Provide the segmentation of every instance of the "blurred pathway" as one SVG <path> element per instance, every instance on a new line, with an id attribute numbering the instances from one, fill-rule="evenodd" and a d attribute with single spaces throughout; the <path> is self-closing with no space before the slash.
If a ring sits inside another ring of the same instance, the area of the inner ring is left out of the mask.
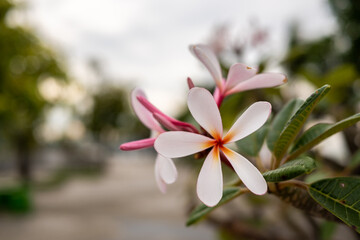
<path id="1" fill-rule="evenodd" d="M 36 211 L 24 217 L 0 217 L 0 239 L 17 240 L 142 240 L 175 240 L 182 239 L 211 240 L 215 239 L 215 234 L 212 229 L 204 224 L 195 227 L 185 228 L 186 217 L 185 213 L 186 199 L 186 171 L 180 169 L 180 175 L 178 181 L 169 188 L 168 194 L 163 195 L 157 190 L 153 174 L 153 160 L 140 155 L 126 155 L 116 157 L 110 161 L 107 174 L 97 179 L 75 179 L 54 190 L 36 193 L 35 198 Z"/>

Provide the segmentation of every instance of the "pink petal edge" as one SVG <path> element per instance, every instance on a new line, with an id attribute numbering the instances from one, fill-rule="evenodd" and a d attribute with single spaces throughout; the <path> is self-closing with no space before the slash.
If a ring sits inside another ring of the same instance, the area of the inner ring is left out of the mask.
<path id="1" fill-rule="evenodd" d="M 175 182 L 177 178 L 178 173 L 174 163 L 171 158 L 167 158 L 159 154 L 157 155 L 156 161 L 158 162 L 159 166 L 159 171 L 161 179 L 167 184 L 171 184 Z"/>
<path id="2" fill-rule="evenodd" d="M 228 74 L 226 84 L 226 88 L 225 86 L 226 91 L 229 90 L 238 84 L 245 81 L 250 78 L 256 75 L 257 71 L 257 69 L 249 67 L 247 65 L 240 63 L 236 63 L 231 66 Z"/>
<path id="3" fill-rule="evenodd" d="M 167 185 L 163 179 L 161 178 L 160 171 L 160 167 L 161 163 L 158 160 L 158 158 L 156 158 L 154 170 L 155 178 L 158 189 L 162 192 L 161 193 L 165 194 L 167 190 Z"/>
<path id="4" fill-rule="evenodd" d="M 287 78 L 284 74 L 278 73 L 262 73 L 254 76 L 245 81 L 241 82 L 226 92 L 226 96 L 237 92 L 241 92 L 249 90 L 257 89 L 262 88 L 267 88 L 276 87 L 281 85 L 285 83 L 287 83 Z"/>
<path id="5" fill-rule="evenodd" d="M 198 44 L 194 45 L 190 45 L 189 48 L 192 54 L 207 68 L 214 80 L 217 86 L 221 89 L 223 89 L 222 79 L 222 75 L 220 65 L 215 54 L 214 53 L 211 49 L 211 48 L 206 45 L 202 44 Z"/>
<path id="6" fill-rule="evenodd" d="M 131 104 L 133 109 L 141 122 L 148 128 L 152 130 L 154 130 L 158 132 L 162 132 L 164 131 L 159 124 L 154 118 L 152 115 L 152 113 L 147 110 L 138 100 L 139 97 L 146 99 L 146 95 L 145 94 L 141 89 L 137 88 L 132 91 L 131 96 Z"/>

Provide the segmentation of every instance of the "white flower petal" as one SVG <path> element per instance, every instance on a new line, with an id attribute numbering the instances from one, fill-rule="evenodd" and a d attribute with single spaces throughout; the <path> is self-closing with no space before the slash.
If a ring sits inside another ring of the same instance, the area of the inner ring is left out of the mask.
<path id="1" fill-rule="evenodd" d="M 157 155 L 156 161 L 159 165 L 159 171 L 161 179 L 167 184 L 171 184 L 174 183 L 177 177 L 177 171 L 172 159 L 168 158 L 165 157 L 159 154 Z"/>
<path id="2" fill-rule="evenodd" d="M 203 88 L 194 87 L 189 91 L 188 100 L 188 107 L 192 115 L 197 122 L 210 134 L 215 138 L 218 138 L 222 136 L 223 130 L 221 117 L 216 103 L 213 97 L 210 92 Z"/>
<path id="3" fill-rule="evenodd" d="M 132 107 L 139 119 L 146 127 L 150 129 L 158 132 L 162 132 L 164 131 L 158 122 L 154 119 L 153 114 L 146 109 L 138 100 L 137 97 L 140 96 L 147 98 L 145 94 L 141 89 L 137 88 L 132 91 L 131 98 L 131 103 Z"/>
<path id="4" fill-rule="evenodd" d="M 231 66 L 227 77 L 226 86 L 226 90 L 228 90 L 232 88 L 238 84 L 256 75 L 257 71 L 257 69 L 248 67 L 244 64 L 240 63 L 236 63 Z"/>
<path id="5" fill-rule="evenodd" d="M 223 180 L 221 166 L 221 162 L 219 156 L 219 151 L 218 147 L 214 147 L 210 152 L 206 158 L 201 169 L 197 182 L 197 194 L 200 200 L 206 205 L 210 207 L 214 206 L 221 200 L 223 191 Z"/>
<path id="6" fill-rule="evenodd" d="M 157 152 L 166 157 L 173 158 L 182 157 L 193 154 L 213 146 L 214 139 L 209 138 L 202 135 L 188 132 L 178 131 L 169 131 L 171 132 L 166 132 L 159 135 L 155 142 L 154 146 Z"/>
<path id="7" fill-rule="evenodd" d="M 267 191 L 267 184 L 264 178 L 258 169 L 249 161 L 244 157 L 237 153 L 227 148 L 223 147 L 222 150 L 237 174 L 244 184 L 249 190 L 255 194 L 260 195 L 264 195 Z"/>
<path id="8" fill-rule="evenodd" d="M 225 143 L 233 142 L 237 141 L 247 136 L 255 131 L 261 127 L 267 120 L 271 112 L 271 104 L 262 100 L 251 105 L 236 121 L 228 132 L 223 139 Z"/>
<path id="9" fill-rule="evenodd" d="M 270 169 L 271 165 L 272 156 L 272 152 L 269 149 L 266 143 L 267 142 L 264 142 L 258 154 L 261 161 L 263 165 L 266 169 Z"/>
<path id="10" fill-rule="evenodd" d="M 215 54 L 214 53 L 208 46 L 202 44 L 199 44 L 195 45 L 190 45 L 189 49 L 193 55 L 201 61 L 208 70 L 212 76 L 217 86 L 221 88 L 222 84 L 222 77 L 220 65 Z"/>
<path id="11" fill-rule="evenodd" d="M 166 193 L 167 187 L 167 186 L 164 180 L 161 178 L 160 173 L 160 166 L 161 164 L 159 160 L 158 162 L 158 157 L 155 162 L 155 169 L 154 167 L 155 178 L 157 185 L 160 191 L 164 194 Z"/>
<path id="12" fill-rule="evenodd" d="M 235 86 L 227 92 L 227 95 L 237 92 L 240 92 L 254 89 L 275 87 L 283 84 L 287 82 L 287 78 L 284 74 L 276 73 L 261 73 L 263 74 L 258 74 L 252 77 L 247 80 L 240 83 Z"/>

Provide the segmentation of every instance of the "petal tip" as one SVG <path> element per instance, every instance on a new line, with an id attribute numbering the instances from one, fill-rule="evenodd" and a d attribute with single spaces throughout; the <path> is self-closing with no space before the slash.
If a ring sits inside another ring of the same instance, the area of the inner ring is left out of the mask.
<path id="1" fill-rule="evenodd" d="M 269 109 L 267 109 L 268 113 L 266 120 L 266 122 L 269 118 L 271 114 L 272 110 L 272 106 L 269 102 L 265 102 L 264 100 L 264 103 L 268 106 L 265 106 Z"/>
<path id="2" fill-rule="evenodd" d="M 191 95 L 198 94 L 200 93 L 198 92 L 207 92 L 209 91 L 204 88 L 194 86 L 194 87 L 189 90 L 188 95 L 188 100 L 189 102 L 189 98 Z"/>
<path id="3" fill-rule="evenodd" d="M 190 44 L 189 47 L 190 52 L 196 56 L 197 58 L 196 48 L 200 47 L 199 46 L 199 44 Z"/>
<path id="4" fill-rule="evenodd" d="M 220 200 L 216 202 L 217 203 L 213 202 L 212 203 L 208 202 L 202 201 L 205 205 L 209 207 L 213 207 L 217 205 Z"/>
<path id="5" fill-rule="evenodd" d="M 222 197 L 222 194 L 217 197 L 218 198 L 211 197 L 203 193 L 201 190 L 197 189 L 197 193 L 198 197 L 202 203 L 209 207 L 213 207 L 217 205 L 220 201 Z"/>
<path id="6" fill-rule="evenodd" d="M 173 179 L 163 179 L 166 184 L 172 184 L 176 181 L 177 177 L 176 175 Z"/>
<path id="7" fill-rule="evenodd" d="M 176 180 L 178 176 L 178 173 L 176 168 L 173 162 L 170 158 L 167 158 L 163 157 L 163 160 L 160 167 L 160 178 L 167 184 L 173 184 Z"/>
<path id="8" fill-rule="evenodd" d="M 272 106 L 271 103 L 270 103 L 266 101 L 259 101 L 258 103 L 263 105 L 267 112 L 268 111 L 269 112 L 269 116 L 268 117 L 270 116 L 272 110 Z"/>
<path id="9" fill-rule="evenodd" d="M 268 190 L 268 186 L 266 181 L 259 172 L 260 175 L 258 175 L 257 181 L 247 186 L 250 191 L 256 195 L 262 195 L 266 194 Z"/>
<path id="10" fill-rule="evenodd" d="M 268 189 L 266 182 L 265 185 L 262 186 L 258 189 L 254 190 L 250 190 L 251 192 L 257 195 L 263 195 L 267 193 Z"/>

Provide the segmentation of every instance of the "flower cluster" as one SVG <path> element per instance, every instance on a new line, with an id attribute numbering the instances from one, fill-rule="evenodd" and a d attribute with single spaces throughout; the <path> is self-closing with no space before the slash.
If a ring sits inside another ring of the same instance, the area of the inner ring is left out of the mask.
<path id="1" fill-rule="evenodd" d="M 267 193 L 267 183 L 257 168 L 247 159 L 229 148 L 228 144 L 235 142 L 249 135 L 261 127 L 267 120 L 271 112 L 271 103 L 261 101 L 253 104 L 238 118 L 230 129 L 224 134 L 219 108 L 225 97 L 235 93 L 253 89 L 279 86 L 287 81 L 286 75 L 278 73 L 265 73 L 257 74 L 257 70 L 240 63 L 232 65 L 226 80 L 222 77 L 220 65 L 215 55 L 208 46 L 199 44 L 190 46 L 190 50 L 206 67 L 215 81 L 216 88 L 213 94 L 204 88 L 195 87 L 192 81 L 188 78 L 189 90 L 187 102 L 190 113 L 201 127 L 200 131 L 189 123 L 179 121 L 164 114 L 147 100 L 145 94 L 139 89 L 135 89 L 132 93 L 131 101 L 133 109 L 142 123 L 152 131 L 151 138 L 125 143 L 120 146 L 120 150 L 132 150 L 150 147 L 154 147 L 158 154 L 155 164 L 155 177 L 159 188 L 162 192 L 166 192 L 166 185 L 174 182 L 177 177 L 177 171 L 172 159 L 182 157 L 200 152 L 206 152 L 207 156 L 201 169 L 197 183 L 197 194 L 200 200 L 208 206 L 214 206 L 221 200 L 223 189 L 223 181 L 221 165 L 221 161 L 226 161 L 236 173 L 247 188 L 255 194 L 261 195 Z"/>

